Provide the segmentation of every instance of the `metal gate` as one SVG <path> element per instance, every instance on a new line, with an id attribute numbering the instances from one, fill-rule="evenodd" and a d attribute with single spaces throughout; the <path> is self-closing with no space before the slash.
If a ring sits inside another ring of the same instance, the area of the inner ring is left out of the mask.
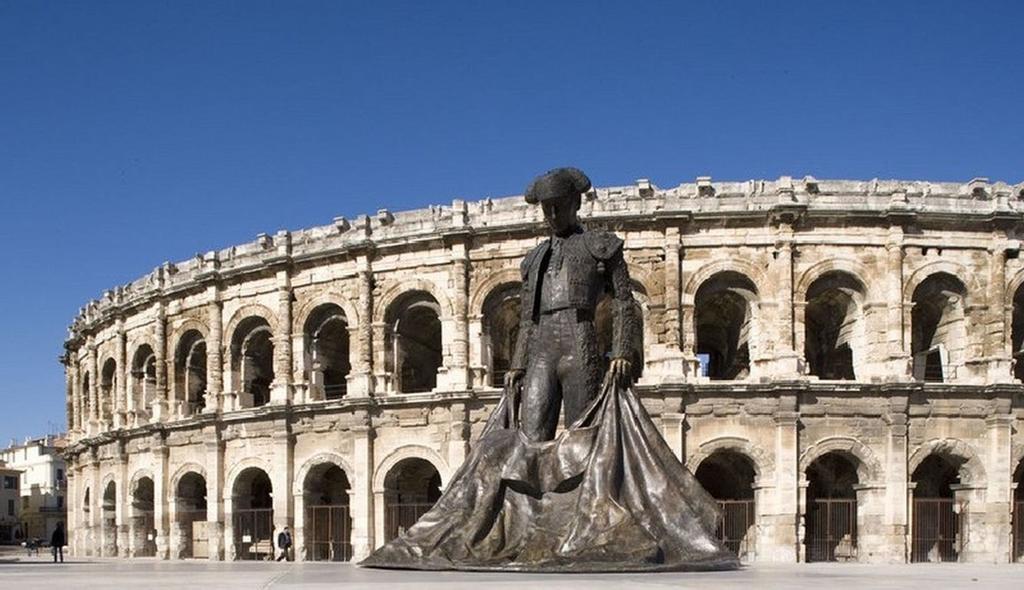
<path id="1" fill-rule="evenodd" d="M 961 515 L 954 510 L 956 500 L 949 498 L 923 498 L 913 500 L 913 523 L 911 557 L 911 562 L 957 562 L 961 547 L 961 530 L 962 522 Z"/>
<path id="2" fill-rule="evenodd" d="M 1024 501 L 1015 501 L 1013 505 L 1013 562 L 1019 562 L 1024 561 Z"/>
<path id="3" fill-rule="evenodd" d="M 135 550 L 136 555 L 142 557 L 152 557 L 156 556 L 156 536 L 154 511 L 138 511 L 136 518 L 136 542 L 138 545 Z"/>
<path id="4" fill-rule="evenodd" d="M 815 499 L 808 503 L 805 524 L 806 561 L 811 562 L 847 560 L 855 558 L 857 543 L 857 506 L 856 499 Z"/>
<path id="5" fill-rule="evenodd" d="M 180 525 L 182 533 L 185 538 L 185 546 L 182 551 L 182 558 L 208 558 L 207 512 L 204 508 L 199 510 L 178 510 L 177 519 Z"/>
<path id="6" fill-rule="evenodd" d="M 247 509 L 235 511 L 232 517 L 235 554 L 237 560 L 267 560 L 273 558 L 274 546 L 272 537 L 273 531 L 273 508 L 265 509 Z"/>
<path id="7" fill-rule="evenodd" d="M 754 500 L 717 500 L 722 515 L 717 528 L 717 536 L 729 550 L 739 557 L 750 551 L 753 540 L 747 538 L 749 532 L 755 521 L 755 505 Z"/>
<path id="8" fill-rule="evenodd" d="M 420 517 L 431 509 L 435 505 L 431 502 L 408 502 L 404 503 L 389 503 L 386 505 L 385 518 L 385 541 L 389 541 L 393 539 L 416 523 Z"/>
<path id="9" fill-rule="evenodd" d="M 312 561 L 349 561 L 352 557 L 351 534 L 351 519 L 348 505 L 323 505 L 307 507 L 305 528 L 306 542 L 306 559 Z"/>

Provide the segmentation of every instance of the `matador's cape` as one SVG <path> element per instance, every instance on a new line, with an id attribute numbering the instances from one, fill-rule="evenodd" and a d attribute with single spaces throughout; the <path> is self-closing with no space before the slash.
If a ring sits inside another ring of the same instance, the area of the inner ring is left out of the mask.
<path id="1" fill-rule="evenodd" d="M 360 565 L 369 567 L 436 570 L 490 570 L 536 572 L 607 572 L 709 570 L 736 568 L 738 560 L 716 539 L 715 528 L 719 514 L 718 505 L 674 455 L 634 393 L 607 384 L 582 417 L 553 441 L 532 443 L 517 430 L 514 398 L 506 391 L 487 423 L 480 438 L 435 505 L 414 526 L 370 555 Z"/>

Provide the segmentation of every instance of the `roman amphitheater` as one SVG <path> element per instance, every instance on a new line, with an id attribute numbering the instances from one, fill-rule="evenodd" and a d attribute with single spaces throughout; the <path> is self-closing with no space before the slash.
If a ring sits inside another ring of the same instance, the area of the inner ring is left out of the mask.
<path id="1" fill-rule="evenodd" d="M 670 445 L 724 508 L 718 535 L 746 561 L 1003 562 L 1024 560 L 1024 362 L 1016 361 L 1024 343 L 1024 186 L 999 182 L 837 181 L 785 177 L 764 181 L 718 182 L 702 177 L 666 190 L 641 179 L 629 186 L 597 189 L 586 195 L 580 213 L 588 226 L 612 229 L 622 237 L 644 323 L 642 376 L 635 389 Z M 254 242 L 163 265 L 131 284 L 114 288 L 82 308 L 66 340 L 70 544 L 75 555 L 240 560 L 268 558 L 273 530 L 292 526 L 299 560 L 357 560 L 407 527 L 430 506 L 465 457 L 497 398 L 516 335 L 521 258 L 545 236 L 540 209 L 511 196 L 365 216 L 299 231 L 259 235 Z M 611 328 L 605 305 L 594 319 L 603 334 Z"/>

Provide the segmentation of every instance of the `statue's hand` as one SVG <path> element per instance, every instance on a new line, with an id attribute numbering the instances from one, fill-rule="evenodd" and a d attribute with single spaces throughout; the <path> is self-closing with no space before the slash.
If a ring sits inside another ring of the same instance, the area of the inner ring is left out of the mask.
<path id="1" fill-rule="evenodd" d="M 631 362 L 625 358 L 616 358 L 611 360 L 606 379 L 621 389 L 625 389 L 632 385 L 633 375 Z"/>
<path id="2" fill-rule="evenodd" d="M 524 371 L 520 369 L 512 369 L 507 371 L 504 377 L 504 381 L 505 389 L 508 390 L 514 391 L 518 390 L 522 383 L 524 376 Z"/>

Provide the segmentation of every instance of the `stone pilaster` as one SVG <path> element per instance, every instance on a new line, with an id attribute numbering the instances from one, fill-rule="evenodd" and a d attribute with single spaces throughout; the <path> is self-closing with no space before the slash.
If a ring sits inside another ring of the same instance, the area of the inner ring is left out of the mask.
<path id="1" fill-rule="evenodd" d="M 796 409 L 796 400 L 794 396 L 786 395 L 779 399 L 779 408 L 774 415 L 775 429 L 775 446 L 774 450 L 776 471 L 774 475 L 775 490 L 771 511 L 761 514 L 764 519 L 762 530 L 765 534 L 759 536 L 758 555 L 772 562 L 789 563 L 796 562 L 799 555 L 797 532 L 800 518 L 798 481 L 802 479 L 799 473 L 798 456 L 798 436 L 799 414 Z"/>
<path id="2" fill-rule="evenodd" d="M 985 495 L 986 502 L 983 523 L 984 538 L 979 539 L 983 545 L 978 550 L 988 556 L 989 560 L 998 563 L 1007 563 L 1011 561 L 1011 536 L 1013 499 L 1012 476 L 1016 466 L 1012 464 L 1012 433 L 1014 418 L 1008 398 L 1004 403 L 997 403 L 993 414 L 985 418 L 989 444 L 986 468 L 988 486 Z"/>
<path id="3" fill-rule="evenodd" d="M 1011 325 L 1008 321 L 1012 316 L 1012 305 L 1007 306 L 1006 279 L 1006 244 L 1001 233 L 997 232 L 993 236 L 993 246 L 990 252 L 990 277 L 988 283 L 988 305 L 987 313 L 988 331 L 987 353 L 988 359 L 987 383 L 1013 383 L 1012 354 L 1010 337 Z"/>
<path id="4" fill-rule="evenodd" d="M 275 377 L 271 393 L 271 404 L 286 404 L 291 402 L 293 361 L 292 356 L 292 311 L 293 296 L 291 288 L 289 270 L 282 270 L 277 273 L 278 291 L 277 328 L 278 332 L 275 336 L 274 359 L 274 373 Z"/>
<path id="5" fill-rule="evenodd" d="M 232 541 L 226 537 L 226 529 L 225 525 L 226 517 L 223 500 L 225 467 L 224 462 L 224 450 L 218 426 L 212 425 L 205 428 L 203 432 L 206 472 L 207 498 L 207 532 L 209 561 L 222 561 L 225 557 L 225 544 Z"/>
<path id="6" fill-rule="evenodd" d="M 115 381 L 114 427 L 121 428 L 127 426 L 128 391 L 127 342 L 127 337 L 125 331 L 125 321 L 123 317 L 117 320 L 117 333 L 116 368 Z"/>
<path id="7" fill-rule="evenodd" d="M 89 430 L 90 434 L 95 434 L 99 432 L 100 405 L 99 394 L 99 386 L 98 353 L 94 338 L 95 337 L 89 336 L 88 353 L 89 387 L 88 395 L 89 405 L 88 420 L 89 418 Z"/>
<path id="8" fill-rule="evenodd" d="M 889 235 L 886 246 L 885 271 L 885 289 L 888 306 L 888 316 L 886 329 L 888 337 L 888 367 L 886 373 L 888 379 L 894 381 L 907 381 L 912 378 L 909 345 L 905 340 L 905 317 L 903 288 L 904 270 L 903 232 L 901 227 L 893 226 L 889 228 Z"/>
<path id="9" fill-rule="evenodd" d="M 793 255 L 793 230 L 790 224 L 781 224 L 777 230 L 776 257 L 772 265 L 772 274 L 775 280 L 775 291 L 774 295 L 777 326 L 776 338 L 772 374 L 776 378 L 790 378 L 799 376 L 802 372 L 801 368 L 803 351 L 795 348 L 794 332 Z M 761 316 L 763 338 L 766 318 Z"/>
<path id="10" fill-rule="evenodd" d="M 906 395 L 892 395 L 890 399 L 887 417 L 888 427 L 884 475 L 886 484 L 885 541 L 883 545 L 889 553 L 884 557 L 884 561 L 899 563 L 907 561 L 911 539 L 909 506 L 911 499 L 908 468 L 909 455 L 908 434 L 908 418 L 909 400 Z"/>
<path id="11" fill-rule="evenodd" d="M 350 510 L 352 521 L 351 541 L 353 550 L 353 561 L 358 561 L 369 555 L 376 546 L 375 541 L 377 534 L 376 526 L 375 491 L 373 487 L 374 465 L 374 444 L 375 432 L 368 416 L 364 416 L 364 424 L 352 428 L 353 442 L 353 474 Z"/>
<path id="12" fill-rule="evenodd" d="M 156 531 L 156 557 L 165 560 L 169 558 L 169 523 L 167 507 L 167 499 L 170 492 L 167 488 L 169 475 L 168 471 L 169 451 L 162 432 L 156 434 L 152 437 L 153 471 L 154 495 L 154 527 Z"/>
<path id="13" fill-rule="evenodd" d="M 286 526 L 293 526 L 294 517 L 292 500 L 293 496 L 294 452 L 295 436 L 290 430 L 290 426 L 286 420 L 277 425 L 273 438 L 274 442 L 273 463 L 269 475 L 272 481 L 273 493 L 273 520 L 275 535 Z"/>
<path id="14" fill-rule="evenodd" d="M 464 390 L 470 387 L 469 371 L 468 292 L 469 287 L 468 283 L 469 263 L 467 246 L 464 240 L 451 244 L 451 288 L 453 308 L 453 331 L 450 345 L 449 364 L 447 368 L 447 390 Z"/>
<path id="15" fill-rule="evenodd" d="M 207 305 L 207 312 L 209 319 L 209 330 L 207 346 L 207 390 L 205 398 L 205 412 L 214 413 L 228 408 L 223 406 L 223 328 L 223 308 L 220 299 L 220 293 L 217 285 L 211 285 L 208 289 L 210 301 Z"/>
<path id="16" fill-rule="evenodd" d="M 166 308 L 165 303 L 161 301 L 157 307 L 157 316 L 155 322 L 155 344 L 156 370 L 155 399 L 153 403 L 153 422 L 162 422 L 168 419 L 168 405 L 167 370 L 168 356 L 167 351 Z"/>
<path id="17" fill-rule="evenodd" d="M 353 397 L 362 397 L 372 394 L 374 390 L 373 369 L 374 362 L 373 353 L 373 276 L 369 254 L 364 253 L 357 256 L 358 279 L 359 283 L 358 298 L 358 324 L 355 328 L 354 349 L 355 357 L 348 380 L 348 396 Z"/>

